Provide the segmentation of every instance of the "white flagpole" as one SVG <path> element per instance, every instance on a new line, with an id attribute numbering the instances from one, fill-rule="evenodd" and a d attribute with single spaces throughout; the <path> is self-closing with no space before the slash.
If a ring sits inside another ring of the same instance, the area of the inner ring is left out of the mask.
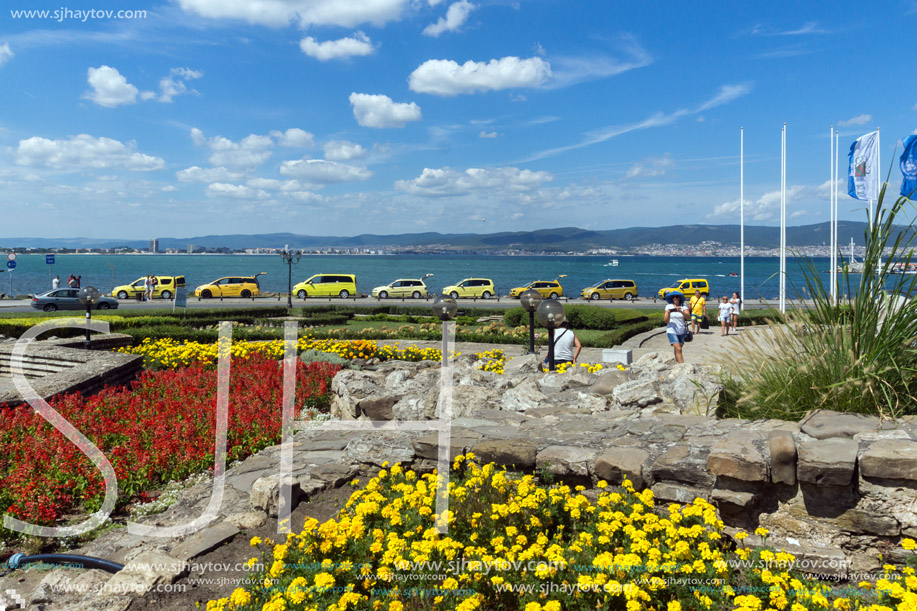
<path id="1" fill-rule="evenodd" d="M 829 262 L 829 278 L 830 288 L 829 292 L 832 303 L 836 303 L 836 286 L 834 282 L 834 276 L 836 269 L 834 258 L 834 254 L 836 247 L 835 222 L 834 211 L 834 185 L 836 182 L 834 162 L 835 153 L 834 148 L 835 139 L 834 134 L 835 132 L 833 124 L 830 129 L 830 144 L 829 173 L 831 186 L 829 192 L 829 227 L 830 239 Z"/>
<path id="2" fill-rule="evenodd" d="M 876 203 L 878 203 L 878 198 L 881 191 L 882 184 L 881 179 L 881 157 L 880 134 L 880 128 L 877 126 L 876 149 L 876 166 L 877 176 L 876 187 L 877 191 L 875 194 Z M 882 269 L 882 252 L 879 252 L 878 265 L 877 273 Z"/>
<path id="3" fill-rule="evenodd" d="M 785 265 L 786 261 L 786 169 L 786 125 L 784 122 L 781 141 L 781 190 L 780 241 L 780 259 L 779 282 L 779 304 L 781 313 L 785 313 L 786 309 Z"/>
<path id="4" fill-rule="evenodd" d="M 745 252 L 744 233 L 744 127 L 740 127 L 740 252 L 740 297 L 743 308 L 745 303 L 744 296 L 744 256 Z"/>
<path id="5" fill-rule="evenodd" d="M 837 269 L 838 265 L 839 234 L 838 227 L 838 207 L 839 195 L 837 183 L 839 176 L 839 130 L 835 132 L 835 145 L 834 149 L 835 153 L 834 166 L 835 181 L 834 188 L 834 198 L 833 209 L 834 223 L 835 249 L 833 253 L 834 259 L 834 280 L 833 285 L 835 288 L 835 304 L 837 303 L 838 275 Z"/>

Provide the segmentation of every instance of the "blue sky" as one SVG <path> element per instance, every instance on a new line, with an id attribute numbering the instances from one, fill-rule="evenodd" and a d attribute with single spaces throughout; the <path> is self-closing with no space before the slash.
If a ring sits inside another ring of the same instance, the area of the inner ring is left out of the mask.
<path id="1" fill-rule="evenodd" d="M 864 203 L 846 197 L 846 152 L 855 137 L 881 126 L 883 174 L 890 167 L 896 142 L 917 129 L 917 93 L 909 78 L 909 33 L 917 27 L 917 3 L 840 2 L 754 3 L 625 2 L 558 0 L 154 0 L 139 2 L 9 0 L 0 17 L 0 237 L 186 237 L 211 234 L 284 232 L 318 235 L 374 233 L 514 231 L 563 226 L 599 229 L 691 223 L 730 224 L 739 222 L 739 126 L 745 127 L 746 222 L 771 225 L 779 221 L 780 128 L 788 123 L 789 224 L 828 221 L 829 127 L 841 130 L 841 219 L 864 220 Z M 13 16 L 18 10 L 49 10 L 50 18 Z M 894 192 L 901 180 L 896 162 L 891 179 Z M 116 11 L 144 11 L 132 19 Z"/>

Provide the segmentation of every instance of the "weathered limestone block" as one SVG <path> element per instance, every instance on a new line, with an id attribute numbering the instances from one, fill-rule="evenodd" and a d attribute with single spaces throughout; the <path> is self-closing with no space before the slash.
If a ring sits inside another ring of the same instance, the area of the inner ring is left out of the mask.
<path id="1" fill-rule="evenodd" d="M 786 430 L 772 430 L 768 435 L 768 442 L 771 461 L 771 479 L 773 483 L 796 485 L 796 467 L 797 453 L 795 440 L 792 434 Z"/>
<path id="2" fill-rule="evenodd" d="M 538 390 L 534 382 L 524 382 L 504 393 L 500 405 L 503 410 L 518 412 L 525 412 L 528 408 L 537 407 L 548 401 L 548 397 Z"/>
<path id="3" fill-rule="evenodd" d="M 663 452 L 653 463 L 651 467 L 653 481 L 673 481 L 706 488 L 712 488 L 715 482 L 715 478 L 706 468 L 709 447 L 697 447 L 685 444 L 678 444 Z"/>
<path id="4" fill-rule="evenodd" d="M 604 480 L 614 484 L 620 484 L 625 477 L 629 478 L 636 489 L 644 488 L 643 465 L 649 460 L 650 455 L 647 451 L 637 448 L 612 447 L 607 449 L 596 458 L 594 468 L 595 474 L 600 480 Z"/>
<path id="5" fill-rule="evenodd" d="M 851 439 L 834 437 L 829 439 L 801 442 L 798 447 L 798 455 L 797 478 L 802 482 L 823 486 L 848 486 L 852 483 L 858 448 L 858 444 Z"/>
<path id="6" fill-rule="evenodd" d="M 281 503 L 285 503 L 288 494 L 292 504 L 289 511 L 293 511 L 298 504 L 301 496 L 301 488 L 299 482 L 291 476 L 283 476 L 279 474 L 264 476 L 255 481 L 251 491 L 250 500 L 251 508 L 256 511 L 263 511 L 273 518 L 278 515 Z"/>
<path id="7" fill-rule="evenodd" d="M 536 463 L 537 447 L 529 441 L 518 439 L 510 439 L 506 440 L 485 440 L 479 442 L 471 449 L 482 465 L 493 462 L 500 466 L 513 467 L 522 470 L 530 470 L 534 468 Z"/>
<path id="8" fill-rule="evenodd" d="M 711 492 L 709 489 L 705 489 L 664 482 L 658 482 L 652 486 L 653 496 L 661 501 L 673 502 L 687 504 L 693 503 L 696 498 L 701 498 L 709 500 Z"/>
<path id="9" fill-rule="evenodd" d="M 344 462 L 348 462 L 381 466 L 382 463 L 387 461 L 391 464 L 410 462 L 414 457 L 414 452 L 411 436 L 404 432 L 385 430 L 366 434 L 349 442 L 344 452 Z"/>
<path id="10" fill-rule="evenodd" d="M 754 503 L 757 497 L 754 493 L 729 490 L 716 488 L 711 492 L 710 500 L 719 506 L 725 504 L 744 509 L 751 507 Z"/>
<path id="11" fill-rule="evenodd" d="M 817 439 L 825 439 L 839 437 L 851 438 L 858 433 L 879 430 L 883 428 L 893 428 L 894 424 L 886 422 L 880 428 L 880 422 L 878 418 L 861 414 L 845 413 L 828 410 L 813 410 L 800 422 L 802 432 Z"/>
<path id="12" fill-rule="evenodd" d="M 645 407 L 662 401 L 658 394 L 653 382 L 647 380 L 639 379 L 623 383 L 615 387 L 612 392 L 612 397 L 616 403 L 626 408 L 631 407 Z"/>
<path id="13" fill-rule="evenodd" d="M 105 588 L 112 592 L 129 592 L 134 591 L 142 594 L 146 588 L 160 584 L 170 584 L 186 574 L 188 569 L 185 562 L 161 551 L 153 549 L 139 553 L 126 564 L 124 569 L 112 576 L 105 584 Z"/>
<path id="14" fill-rule="evenodd" d="M 433 460 L 438 460 L 439 448 L 439 435 L 434 433 L 413 439 L 412 442 L 415 454 L 419 458 Z M 449 440 L 446 453 L 451 462 L 457 456 L 464 453 L 482 438 L 480 435 L 474 435 L 466 433 L 464 435 L 453 433 Z"/>
<path id="15" fill-rule="evenodd" d="M 211 551 L 240 533 L 239 529 L 232 524 L 224 521 L 205 528 L 191 535 L 186 539 L 171 548 L 170 555 L 184 561 L 189 561 Z"/>
<path id="16" fill-rule="evenodd" d="M 401 396 L 391 395 L 382 395 L 384 396 L 370 397 L 362 399 L 357 403 L 357 407 L 363 416 L 372 421 L 385 421 L 394 419 L 393 406 L 400 400 Z"/>
<path id="17" fill-rule="evenodd" d="M 632 376 L 626 372 L 616 369 L 610 369 L 599 374 L 593 384 L 589 387 L 588 392 L 595 394 L 606 395 L 611 395 L 616 387 L 623 383 L 631 380 Z"/>
<path id="18" fill-rule="evenodd" d="M 536 468 L 546 468 L 548 472 L 558 476 L 570 476 L 589 477 L 591 473 L 590 463 L 594 463 L 597 451 L 592 449 L 579 447 L 550 445 L 536 454 Z"/>
<path id="19" fill-rule="evenodd" d="M 906 440 L 891 440 L 874 443 L 859 457 L 860 473 L 864 478 L 889 479 L 917 481 L 917 442 Z"/>
<path id="20" fill-rule="evenodd" d="M 728 435 L 712 447 L 707 459 L 707 468 L 713 475 L 724 476 L 748 482 L 763 482 L 767 480 L 768 474 L 768 465 L 765 457 L 757 447 L 764 444 L 764 439 L 759 433 L 750 431 L 739 431 Z"/>
<path id="21" fill-rule="evenodd" d="M 504 366 L 504 375 L 515 376 L 524 373 L 535 373 L 540 371 L 541 360 L 537 355 L 531 354 L 527 354 L 506 360 Z"/>

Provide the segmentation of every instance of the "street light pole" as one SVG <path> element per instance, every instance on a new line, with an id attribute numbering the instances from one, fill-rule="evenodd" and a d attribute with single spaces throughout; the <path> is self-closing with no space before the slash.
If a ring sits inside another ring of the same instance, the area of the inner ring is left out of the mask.
<path id="1" fill-rule="evenodd" d="M 280 253 L 284 262 L 288 267 L 288 308 L 292 309 L 292 266 L 295 262 L 297 265 L 300 260 L 302 252 L 298 250 L 295 254 L 289 250 L 289 246 L 287 244 Z"/>
<path id="2" fill-rule="evenodd" d="M 535 313 L 543 299 L 542 295 L 535 289 L 530 289 L 523 292 L 520 296 L 520 302 L 522 306 L 529 314 L 529 354 L 535 354 L 534 341 L 534 335 Z"/>
<path id="3" fill-rule="evenodd" d="M 90 332 L 91 312 L 92 306 L 99 301 L 101 294 L 95 287 L 87 286 L 79 290 L 78 297 L 79 301 L 86 306 L 86 312 L 85 317 L 87 322 L 83 349 L 89 350 L 91 346 Z"/>
<path id="4" fill-rule="evenodd" d="M 539 322 L 548 329 L 549 335 L 548 364 L 551 371 L 555 371 L 554 348 L 554 329 L 563 323 L 565 319 L 564 308 L 560 303 L 553 299 L 546 299 L 537 307 L 537 314 Z"/>

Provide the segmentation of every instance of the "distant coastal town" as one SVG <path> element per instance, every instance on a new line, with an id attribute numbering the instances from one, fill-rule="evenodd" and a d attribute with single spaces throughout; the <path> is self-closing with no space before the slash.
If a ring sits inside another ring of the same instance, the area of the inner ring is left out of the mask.
<path id="1" fill-rule="evenodd" d="M 508 248 L 490 249 L 463 249 L 445 245 L 362 247 L 330 247 L 293 249 L 306 255 L 464 255 L 515 256 L 599 256 L 622 257 L 633 256 L 738 257 L 742 254 L 739 246 L 710 241 L 697 244 L 651 244 L 630 249 L 549 250 Z M 52 248 L 18 247 L 13 244 L 0 245 L 0 251 L 13 251 L 24 254 L 97 254 L 140 255 L 160 254 L 171 255 L 278 255 L 284 248 L 268 248 L 264 247 L 246 248 L 213 247 L 209 248 L 199 247 L 189 244 L 185 249 L 169 248 L 161 249 L 153 247 L 142 249 L 125 246 L 108 248 Z M 828 245 L 789 247 L 790 254 L 827 258 L 830 254 Z M 779 248 L 768 248 L 745 246 L 745 257 L 779 257 Z M 855 257 L 862 257 L 866 248 L 862 246 L 853 246 Z M 843 249 L 843 255 L 848 256 L 851 252 L 849 247 Z"/>

